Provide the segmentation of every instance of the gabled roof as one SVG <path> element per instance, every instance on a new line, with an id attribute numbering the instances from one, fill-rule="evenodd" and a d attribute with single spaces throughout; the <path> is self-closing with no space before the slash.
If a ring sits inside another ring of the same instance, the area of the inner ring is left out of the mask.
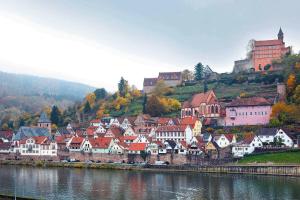
<path id="1" fill-rule="evenodd" d="M 225 138 L 226 137 L 231 143 L 232 141 L 235 136 L 235 134 L 224 134 Z"/>
<path id="2" fill-rule="evenodd" d="M 234 107 L 251 106 L 271 106 L 272 104 L 266 99 L 262 97 L 251 97 L 247 98 L 238 98 L 234 100 L 225 107 Z"/>
<path id="3" fill-rule="evenodd" d="M 172 125 L 170 126 L 159 126 L 156 131 L 157 132 L 184 132 L 187 126 L 185 125 Z"/>
<path id="4" fill-rule="evenodd" d="M 262 128 L 260 129 L 255 133 L 259 136 L 265 135 L 268 136 L 275 136 L 277 132 L 277 129 L 275 128 Z"/>
<path id="5" fill-rule="evenodd" d="M 195 117 L 193 117 L 189 116 L 189 117 L 182 118 L 181 120 L 181 124 L 184 125 L 191 125 L 189 126 L 194 127 L 195 123 L 199 120 Z"/>
<path id="6" fill-rule="evenodd" d="M 111 142 L 112 138 L 108 138 L 100 137 L 99 138 L 91 139 L 89 139 L 90 145 L 91 143 L 92 148 L 107 149 L 109 146 Z"/>
<path id="7" fill-rule="evenodd" d="M 210 90 L 205 93 L 200 93 L 193 95 L 193 97 L 187 101 L 184 102 L 182 107 L 184 108 L 199 107 L 201 103 L 210 104 L 217 103 L 217 99 L 213 91 L 214 90 Z"/>
<path id="8" fill-rule="evenodd" d="M 143 85 L 146 86 L 155 86 L 158 80 L 158 78 L 144 78 L 144 80 Z"/>
<path id="9" fill-rule="evenodd" d="M 36 137 L 31 137 L 22 139 L 20 142 L 20 144 L 25 144 L 28 139 L 32 138 L 35 142 L 35 144 L 42 144 L 48 140 L 48 137 L 44 136 L 34 136 Z"/>
<path id="10" fill-rule="evenodd" d="M 51 122 L 47 116 L 45 112 L 42 112 L 38 121 L 38 123 L 51 123 Z"/>
<path id="11" fill-rule="evenodd" d="M 146 149 L 147 143 L 131 143 L 129 146 L 128 150 L 131 151 L 144 151 Z"/>
<path id="12" fill-rule="evenodd" d="M 160 72 L 158 78 L 158 79 L 167 80 L 181 80 L 182 74 L 181 72 Z"/>
<path id="13" fill-rule="evenodd" d="M 17 133 L 13 136 L 13 140 L 16 141 L 21 140 L 25 138 L 33 137 L 38 136 L 45 136 L 50 137 L 50 135 L 49 130 L 45 128 L 35 127 L 27 127 L 23 126 L 21 127 L 20 127 Z"/>
<path id="14" fill-rule="evenodd" d="M 72 145 L 75 144 L 81 144 L 84 140 L 84 138 L 82 137 L 73 137 L 70 144 Z"/>

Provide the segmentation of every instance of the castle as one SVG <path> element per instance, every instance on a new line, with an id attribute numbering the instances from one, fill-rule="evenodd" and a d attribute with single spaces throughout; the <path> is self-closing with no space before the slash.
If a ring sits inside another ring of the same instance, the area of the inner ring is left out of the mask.
<path id="1" fill-rule="evenodd" d="M 243 71 L 252 71 L 259 72 L 257 71 L 277 70 L 272 65 L 272 61 L 281 59 L 282 57 L 283 56 L 291 52 L 291 47 L 285 47 L 284 37 L 284 33 L 280 27 L 279 33 L 278 31 L 277 39 L 269 40 L 254 40 L 251 44 L 251 49 L 248 55 L 248 58 L 243 60 L 239 60 L 235 61 L 233 72 L 236 73 Z"/>

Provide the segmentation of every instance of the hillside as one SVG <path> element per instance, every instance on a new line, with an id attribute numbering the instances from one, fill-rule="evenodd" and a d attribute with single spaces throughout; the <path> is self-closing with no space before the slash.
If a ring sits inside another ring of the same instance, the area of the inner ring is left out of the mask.
<path id="1" fill-rule="evenodd" d="M 84 98 L 86 94 L 94 90 L 95 88 L 79 83 L 71 82 L 55 79 L 38 77 L 34 76 L 0 72 L 0 119 L 7 115 L 9 115 L 12 119 L 24 112 L 34 113 L 39 112 L 46 106 L 51 106 L 54 104 L 58 105 L 61 108 L 66 108 L 72 105 L 76 101 L 80 101 Z"/>

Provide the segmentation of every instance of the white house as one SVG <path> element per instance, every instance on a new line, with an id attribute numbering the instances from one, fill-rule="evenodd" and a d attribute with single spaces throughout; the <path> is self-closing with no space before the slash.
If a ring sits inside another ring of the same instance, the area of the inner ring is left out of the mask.
<path id="1" fill-rule="evenodd" d="M 21 155 L 36 156 L 57 156 L 57 145 L 55 141 L 52 141 L 47 138 L 49 137 L 43 136 L 38 136 L 34 137 L 31 137 L 20 141 L 20 144 L 19 151 Z"/>
<path id="2" fill-rule="evenodd" d="M 282 142 L 286 147 L 292 147 L 294 146 L 294 142 L 293 142 L 292 138 L 289 137 L 282 129 L 278 129 L 275 136 L 274 135 L 274 139 L 276 138 L 277 140 Z"/>
<path id="3" fill-rule="evenodd" d="M 231 143 L 228 139 L 224 134 L 220 134 L 222 135 L 217 135 L 213 137 L 213 141 L 217 143 L 217 144 L 220 148 L 224 148 L 230 145 Z"/>
<path id="4" fill-rule="evenodd" d="M 241 142 L 234 144 L 232 148 L 232 153 L 234 157 L 242 157 L 247 154 L 250 154 L 254 152 L 255 148 L 260 147 L 264 146 L 263 145 L 262 140 L 261 142 L 260 138 L 255 135 L 251 135 L 247 137 Z"/>
<path id="5" fill-rule="evenodd" d="M 124 129 L 125 131 L 123 135 L 126 136 L 137 136 L 137 135 L 131 127 L 130 126 L 126 129 Z"/>
<path id="6" fill-rule="evenodd" d="M 159 126 L 155 132 L 155 137 L 157 141 L 161 141 L 163 142 L 167 140 L 170 140 L 178 142 L 181 141 L 189 141 L 192 139 L 193 135 L 192 128 L 191 130 L 190 126 L 183 126 L 179 125 L 171 126 L 167 125 L 169 126 Z"/>
<path id="7" fill-rule="evenodd" d="M 135 140 L 134 139 L 133 143 L 147 143 L 148 145 L 149 142 L 147 138 L 144 134 L 139 134 Z"/>

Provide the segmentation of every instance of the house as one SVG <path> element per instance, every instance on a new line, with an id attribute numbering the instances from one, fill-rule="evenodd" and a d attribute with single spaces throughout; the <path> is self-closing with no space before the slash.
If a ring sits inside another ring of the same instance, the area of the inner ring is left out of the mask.
<path id="1" fill-rule="evenodd" d="M 213 136 L 213 140 L 220 148 L 224 148 L 230 145 L 231 143 L 228 139 L 224 134 L 220 134 L 222 135 L 215 135 Z"/>
<path id="2" fill-rule="evenodd" d="M 116 127 L 110 127 L 106 132 L 104 136 L 104 137 L 108 137 L 117 138 L 122 136 L 122 130 L 120 128 Z"/>
<path id="3" fill-rule="evenodd" d="M 101 121 L 101 119 L 95 119 L 90 121 L 90 126 L 95 126 L 96 127 L 104 125 L 103 124 Z"/>
<path id="4" fill-rule="evenodd" d="M 74 135 L 63 135 L 61 136 L 56 136 L 55 139 L 57 146 L 58 151 L 66 151 L 68 149 L 67 146 L 71 140 L 73 136 Z"/>
<path id="5" fill-rule="evenodd" d="M 67 145 L 67 149 L 68 148 L 70 152 L 79 152 L 83 149 L 81 147 L 83 143 L 86 140 L 82 137 L 72 137 L 72 138 Z"/>
<path id="6" fill-rule="evenodd" d="M 234 134 L 227 133 L 225 134 L 224 134 L 227 139 L 230 143 L 230 145 L 235 144 L 237 141 L 236 135 Z"/>
<path id="7" fill-rule="evenodd" d="M 190 141 L 193 135 L 192 128 L 191 130 L 190 126 L 178 125 L 175 125 L 171 126 L 159 126 L 155 132 L 155 136 L 156 140 L 161 141 L 171 140 L 179 142 L 180 141 Z"/>
<path id="8" fill-rule="evenodd" d="M 174 87 L 178 85 L 182 84 L 183 79 L 182 78 L 182 72 L 160 72 L 157 78 L 144 78 L 143 87 L 143 92 L 147 94 L 152 92 L 156 85 L 159 80 L 161 80 L 169 87 Z"/>
<path id="9" fill-rule="evenodd" d="M 266 144 L 275 143 L 280 143 L 285 146 L 288 147 L 293 147 L 294 145 L 293 139 L 290 137 L 288 133 L 281 129 L 271 128 L 262 128 L 258 130 L 257 135 L 262 142 Z"/>
<path id="10" fill-rule="evenodd" d="M 209 118 L 218 118 L 220 115 L 220 105 L 216 96 L 212 89 L 210 91 L 193 95 L 192 98 L 187 101 L 184 102 L 182 106 L 181 112 L 181 116 L 182 118 L 189 117 L 193 117 L 202 118 L 200 117 Z"/>
<path id="11" fill-rule="evenodd" d="M 133 127 L 132 129 L 130 125 L 127 129 L 124 129 L 125 131 L 123 135 L 126 136 L 137 136 L 137 135 L 133 129 Z"/>
<path id="12" fill-rule="evenodd" d="M 158 118 L 157 123 L 158 126 L 162 126 L 173 125 L 178 125 L 180 124 L 180 120 L 177 118 L 159 117 L 161 118 Z"/>
<path id="13" fill-rule="evenodd" d="M 266 99 L 262 97 L 252 97 L 248 98 L 238 98 L 234 100 L 226 106 L 225 126 L 231 126 L 252 125 L 265 125 L 269 123 L 272 110 L 272 103 L 271 103 Z"/>
<path id="14" fill-rule="evenodd" d="M 122 141 L 127 144 L 133 143 L 137 138 L 139 136 L 133 136 L 125 135 L 121 137 L 119 137 L 120 142 L 121 141 Z"/>
<path id="15" fill-rule="evenodd" d="M 12 152 L 13 152 L 12 146 L 12 142 L 0 142 L 0 154 L 8 154 Z"/>
<path id="16" fill-rule="evenodd" d="M 201 133 L 202 127 L 202 123 L 199 118 L 194 117 L 190 116 L 188 117 L 182 118 L 180 124 L 182 125 L 186 125 L 187 127 L 187 125 L 191 127 L 193 134 L 193 136 L 199 136 Z"/>
<path id="17" fill-rule="evenodd" d="M 142 154 L 140 153 L 144 151 L 145 153 L 148 144 L 146 143 L 131 143 L 128 148 L 128 154 Z"/>
<path id="18" fill-rule="evenodd" d="M 139 134 L 133 142 L 134 143 L 147 143 L 148 145 L 149 141 L 148 138 L 143 134 Z"/>
<path id="19" fill-rule="evenodd" d="M 205 152 L 208 156 L 209 158 L 214 159 L 218 159 L 219 157 L 219 150 L 220 148 L 216 142 L 211 141 L 205 144 Z"/>
<path id="20" fill-rule="evenodd" d="M 182 141 L 178 142 L 175 148 L 175 153 L 182 154 L 182 155 L 186 155 L 188 152 L 188 145 L 186 141 Z"/>
<path id="21" fill-rule="evenodd" d="M 101 125 L 99 126 L 98 127 L 95 131 L 95 133 L 99 136 L 100 135 L 104 135 L 106 133 L 106 129 Z"/>
<path id="22" fill-rule="evenodd" d="M 292 138 L 283 130 L 281 129 L 277 129 L 276 133 L 274 137 L 274 140 L 278 140 L 276 141 L 279 142 L 283 144 L 284 146 L 292 148 L 293 146 L 294 148 L 294 143 Z"/>
<path id="23" fill-rule="evenodd" d="M 0 131 L 0 141 L 3 141 L 4 143 L 12 141 L 13 133 L 13 131 L 9 130 L 4 130 L 6 131 L 2 130 L 4 131 Z"/>
<path id="24" fill-rule="evenodd" d="M 34 136 L 36 137 L 31 137 L 20 141 L 19 152 L 21 155 L 32 156 L 57 156 L 57 146 L 56 142 L 49 139 L 48 137 L 44 136 Z"/>
<path id="25" fill-rule="evenodd" d="M 123 130 L 129 129 L 127 128 L 132 127 L 134 126 L 134 122 L 136 118 L 137 117 L 126 117 L 122 119 L 119 119 L 119 121 L 122 120 L 122 124 L 121 122 L 120 126 Z"/>
<path id="26" fill-rule="evenodd" d="M 153 155 L 158 155 L 159 151 L 159 146 L 157 142 L 152 142 L 148 144 L 147 147 L 146 152 L 147 150 L 148 154 Z"/>
<path id="27" fill-rule="evenodd" d="M 128 146 L 129 145 L 121 141 L 115 140 L 111 140 L 113 141 L 110 147 L 110 153 L 113 154 L 124 154 L 125 152 L 126 150 L 127 152 Z"/>
<path id="28" fill-rule="evenodd" d="M 233 145 L 232 149 L 232 153 L 234 157 L 242 157 L 245 155 L 250 154 L 254 152 L 255 148 L 259 148 L 263 146 L 263 144 L 261 140 L 255 135 L 254 134 L 250 134 L 250 135 L 244 137 L 244 139 L 240 142 Z"/>
<path id="29" fill-rule="evenodd" d="M 110 151 L 110 147 L 112 143 L 112 138 L 109 138 L 99 137 L 97 138 L 85 139 L 82 145 L 81 144 L 81 148 L 84 152 L 91 153 L 107 153 L 107 155 Z"/>

